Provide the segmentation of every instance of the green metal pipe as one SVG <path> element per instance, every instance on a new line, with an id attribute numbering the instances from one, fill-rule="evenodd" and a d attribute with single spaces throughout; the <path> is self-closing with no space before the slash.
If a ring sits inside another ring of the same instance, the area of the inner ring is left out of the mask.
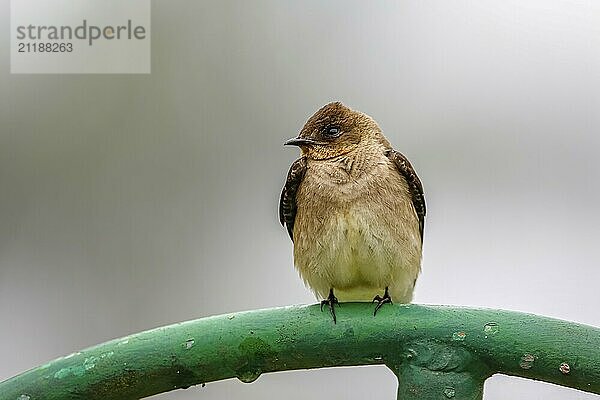
<path id="1" fill-rule="evenodd" d="M 495 373 L 526 377 L 600 394 L 600 329 L 584 325 L 517 312 L 437 306 L 405 305 L 385 305 L 374 318 L 371 305 L 363 303 L 344 303 L 337 310 L 338 322 L 334 325 L 328 312 L 321 313 L 318 306 L 296 306 L 236 313 L 205 318 L 154 329 L 104 343 L 53 361 L 0 383 L 0 400 L 107 399 L 137 399 L 180 388 L 235 377 L 244 382 L 252 382 L 263 373 L 277 371 L 338 366 L 385 364 L 395 372 L 399 379 L 398 395 L 404 399 L 481 399 L 484 380 Z"/>

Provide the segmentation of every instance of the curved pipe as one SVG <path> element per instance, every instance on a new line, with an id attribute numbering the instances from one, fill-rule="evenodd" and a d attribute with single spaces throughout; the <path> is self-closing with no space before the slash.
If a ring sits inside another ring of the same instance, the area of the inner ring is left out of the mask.
<path id="1" fill-rule="evenodd" d="M 338 322 L 334 326 L 328 312 L 321 313 L 317 305 L 266 309 L 209 317 L 158 328 L 110 341 L 55 360 L 0 383 L 0 400 L 75 399 L 137 399 L 180 388 L 235 377 L 244 382 L 252 382 L 263 373 L 286 370 L 355 365 L 386 364 L 399 376 L 399 394 L 405 398 L 440 398 L 441 392 L 448 398 L 480 399 L 484 380 L 495 373 L 526 377 L 600 394 L 600 329 L 584 325 L 528 314 L 508 311 L 440 306 L 404 305 L 385 305 L 374 318 L 371 303 L 343 303 L 338 310 Z"/>

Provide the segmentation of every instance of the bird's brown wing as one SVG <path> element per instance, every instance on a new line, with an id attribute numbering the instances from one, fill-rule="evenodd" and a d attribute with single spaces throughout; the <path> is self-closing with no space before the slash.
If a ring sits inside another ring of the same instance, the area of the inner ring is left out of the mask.
<path id="1" fill-rule="evenodd" d="M 293 230 L 297 207 L 296 202 L 296 194 L 307 168 L 306 157 L 301 157 L 294 162 L 291 166 L 288 173 L 287 178 L 280 197 L 279 208 L 279 216 L 281 224 L 286 227 L 290 237 L 293 242 Z"/>
<path id="2" fill-rule="evenodd" d="M 406 179 L 410 192 L 413 204 L 419 220 L 419 224 L 421 239 L 421 243 L 423 240 L 423 236 L 426 211 L 426 207 L 422 184 L 414 169 L 408 160 L 404 155 L 397 151 L 391 149 L 386 151 L 386 156 L 392 161 L 393 161 L 401 175 Z"/>

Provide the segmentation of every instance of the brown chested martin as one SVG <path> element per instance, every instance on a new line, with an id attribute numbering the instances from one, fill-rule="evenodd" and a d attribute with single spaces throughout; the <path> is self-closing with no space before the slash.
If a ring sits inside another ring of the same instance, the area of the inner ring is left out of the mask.
<path id="1" fill-rule="evenodd" d="M 338 101 L 324 106 L 309 118 L 297 137 L 289 140 L 284 144 L 300 146 L 302 156 L 291 165 L 280 199 L 279 208 L 280 221 L 286 228 L 293 242 L 295 265 L 304 281 L 322 301 L 321 306 L 328 305 L 335 323 L 336 319 L 334 305 L 340 301 L 377 301 L 374 316 L 383 304 L 392 302 L 407 303 L 411 301 L 416 280 L 421 268 L 424 223 L 426 211 L 422 184 L 408 159 L 399 152 L 393 149 L 376 122 L 366 114 L 350 109 Z"/>

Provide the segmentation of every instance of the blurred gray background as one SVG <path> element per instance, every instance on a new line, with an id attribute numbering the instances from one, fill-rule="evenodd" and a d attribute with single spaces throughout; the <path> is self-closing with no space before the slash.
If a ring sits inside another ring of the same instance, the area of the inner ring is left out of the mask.
<path id="1" fill-rule="evenodd" d="M 281 147 L 284 140 L 295 135 L 309 116 L 327 101 L 340 100 L 375 117 L 394 146 L 410 158 L 424 183 L 428 207 L 423 268 L 414 302 L 491 307 L 527 311 L 599 326 L 600 186 L 600 2 L 594 1 L 182 1 L 153 1 L 151 75 L 9 75 L 9 0 L 0 1 L 0 178 L 0 379 L 93 344 L 157 326 L 214 314 L 316 301 L 292 268 L 292 244 L 277 219 L 277 199 L 289 165 L 298 151 Z M 270 374 L 249 385 L 231 380 L 162 395 L 156 399 L 305 398 L 346 399 L 395 398 L 396 381 L 384 366 Z M 548 384 L 497 376 L 486 383 L 486 399 L 591 399 L 596 397 Z"/>

